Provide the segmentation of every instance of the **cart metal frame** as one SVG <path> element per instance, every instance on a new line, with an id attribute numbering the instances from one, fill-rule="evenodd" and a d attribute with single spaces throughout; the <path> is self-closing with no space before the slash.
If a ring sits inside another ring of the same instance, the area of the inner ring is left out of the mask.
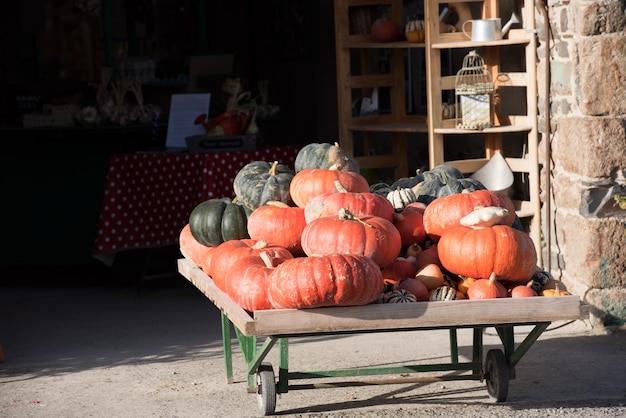
<path id="1" fill-rule="evenodd" d="M 284 394 L 291 390 L 461 380 L 485 381 L 489 395 L 496 403 L 507 400 L 509 380 L 515 379 L 515 367 L 551 323 L 560 320 L 576 320 L 588 317 L 587 305 L 581 303 L 577 296 L 507 299 L 480 301 L 421 302 L 410 304 L 382 304 L 352 307 L 338 307 L 298 310 L 276 310 L 258 311 L 251 314 L 237 306 L 228 296 L 214 285 L 210 277 L 188 260 L 180 259 L 178 271 L 211 300 L 221 311 L 222 340 L 227 382 L 233 383 L 231 323 L 246 364 L 248 393 L 257 393 L 259 411 L 265 416 L 275 413 L 277 394 Z M 449 330 L 450 350 L 450 361 L 436 364 L 416 364 L 387 367 L 368 367 L 297 372 L 289 371 L 289 339 L 294 337 L 391 332 L 442 330 Z M 459 361 L 457 330 L 471 328 L 473 337 L 471 361 Z M 487 327 L 494 327 L 504 349 L 489 349 L 483 362 L 483 332 Z M 278 342 L 278 380 L 271 363 L 263 361 Z M 514 339 L 515 326 L 533 326 L 517 346 Z M 338 378 L 379 376 L 402 375 L 402 377 L 336 381 Z M 453 372 L 463 373 L 404 377 L 407 374 Z M 295 381 L 327 379 L 319 383 L 291 383 Z M 260 345 L 258 340 L 260 336 L 266 337 Z"/>

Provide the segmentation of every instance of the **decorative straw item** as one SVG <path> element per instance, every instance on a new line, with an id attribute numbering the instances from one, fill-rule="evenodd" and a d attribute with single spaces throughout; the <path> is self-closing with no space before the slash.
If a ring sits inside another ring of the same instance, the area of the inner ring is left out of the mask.
<path id="1" fill-rule="evenodd" d="M 477 130 L 493 127 L 493 108 L 494 84 L 489 73 L 486 71 L 482 57 L 475 52 L 477 51 L 472 51 L 464 57 L 463 66 L 457 73 L 455 83 L 455 94 L 458 112 L 456 119 L 457 123 L 457 128 Z"/>

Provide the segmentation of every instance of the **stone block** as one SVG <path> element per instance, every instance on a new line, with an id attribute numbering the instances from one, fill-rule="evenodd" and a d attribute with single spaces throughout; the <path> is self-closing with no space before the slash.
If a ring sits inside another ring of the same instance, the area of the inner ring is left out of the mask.
<path id="1" fill-rule="evenodd" d="M 589 36 L 620 32 L 626 27 L 626 18 L 623 12 L 623 3 L 618 0 L 592 1 L 584 0 L 577 0 L 575 3 L 576 7 L 572 7 L 571 9 L 575 26 L 575 31 L 582 36 Z"/>
<path id="2" fill-rule="evenodd" d="M 555 221 L 556 239 L 558 243 L 558 247 L 564 259 L 564 266 L 570 278 L 590 288 L 612 288 L 626 287 L 626 224 L 624 220 L 614 219 L 597 219 L 585 218 L 567 211 L 557 211 Z"/>
<path id="3" fill-rule="evenodd" d="M 572 93 L 571 86 L 572 74 L 574 70 L 573 68 L 574 64 L 570 61 L 554 61 L 551 65 L 551 88 L 552 94 L 565 95 L 571 95 Z"/>
<path id="4" fill-rule="evenodd" d="M 626 322 L 626 289 L 622 288 L 609 288 L 605 289 L 593 289 L 587 292 L 585 296 L 584 301 L 590 305 L 591 309 L 591 314 L 599 318 L 605 326 L 623 326 Z"/>
<path id="5" fill-rule="evenodd" d="M 555 204 L 556 207 L 565 210 L 578 210 L 581 204 L 582 186 L 578 179 L 562 172 L 553 172 L 553 176 L 551 184 L 551 188 Z"/>
<path id="6" fill-rule="evenodd" d="M 626 152 L 626 126 L 622 117 L 569 117 L 567 118 L 559 118 L 557 130 L 553 141 L 552 154 L 557 166 L 564 170 L 577 175 L 593 178 L 611 178 L 617 170 L 623 169 L 626 164 L 625 158 Z"/>
<path id="7" fill-rule="evenodd" d="M 575 52 L 572 62 L 576 62 L 574 80 L 575 94 L 580 110 L 583 114 L 600 116 L 609 115 L 623 115 L 626 111 L 626 53 L 626 35 L 619 35 L 587 37 L 574 43 Z M 567 80 L 557 80 L 555 87 Z"/>

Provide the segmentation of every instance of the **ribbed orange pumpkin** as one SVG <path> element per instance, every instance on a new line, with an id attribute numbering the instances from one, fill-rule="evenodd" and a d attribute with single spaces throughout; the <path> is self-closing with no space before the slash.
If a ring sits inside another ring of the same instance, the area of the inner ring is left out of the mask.
<path id="1" fill-rule="evenodd" d="M 444 268 L 450 272 L 458 275 L 480 279 L 489 278 L 492 273 L 496 274 L 499 280 L 514 283 L 526 283 L 532 276 L 536 270 L 537 256 L 532 240 L 528 234 L 505 225 L 495 225 L 495 226 L 477 229 L 461 226 L 448 228 L 439 241 L 437 247 L 439 258 Z"/>
<path id="2" fill-rule="evenodd" d="M 196 266 L 202 266 L 202 261 L 209 252 L 216 247 L 211 246 L 207 246 L 200 243 L 194 238 L 191 232 L 190 225 L 186 224 L 181 231 L 179 235 L 179 248 L 182 255 L 189 260 L 193 262 Z"/>
<path id="3" fill-rule="evenodd" d="M 403 247 L 407 247 L 413 244 L 423 244 L 427 237 L 424 227 L 423 220 L 423 213 L 419 210 L 413 208 L 409 209 L 405 208 L 402 212 L 395 215 L 393 222 L 400 233 Z"/>
<path id="4" fill-rule="evenodd" d="M 256 209 L 250 214 L 247 225 L 249 235 L 251 239 L 262 240 L 272 244 L 287 248 L 292 254 L 297 255 L 304 254 L 301 244 L 301 238 L 302 232 L 306 224 L 303 208 L 289 206 L 282 202 L 271 201 Z"/>
<path id="5" fill-rule="evenodd" d="M 307 203 L 305 209 L 305 220 L 308 223 L 315 219 L 328 216 L 335 216 L 341 208 L 346 208 L 356 216 L 379 216 L 393 223 L 395 211 L 390 201 L 383 196 L 368 192 L 350 192 L 345 189 L 341 183 L 336 181 L 336 191 L 332 193 L 316 196 L 310 199 Z"/>
<path id="6" fill-rule="evenodd" d="M 392 223 L 380 217 L 370 216 L 356 218 L 343 210 L 342 215 L 330 217 L 319 218 L 306 225 L 302 234 L 302 246 L 305 253 L 310 256 L 335 253 L 364 255 L 373 259 L 376 264 L 382 267 L 392 263 L 399 255 L 401 248 L 401 238 L 399 232 Z"/>
<path id="7" fill-rule="evenodd" d="M 367 181 L 363 176 L 356 172 L 332 170 L 328 169 L 305 169 L 298 172 L 293 178 L 290 183 L 290 195 L 294 203 L 300 207 L 305 208 L 309 200 L 315 196 L 332 193 L 336 191 L 335 181 L 339 181 L 348 192 L 369 192 L 369 185 Z"/>
<path id="8" fill-rule="evenodd" d="M 296 258 L 284 261 L 271 272 L 268 278 L 268 298 L 275 308 L 310 308 L 332 306 L 350 306 L 365 305 L 376 301 L 381 293 L 384 285 L 381 270 L 369 257 L 351 254 L 329 254 Z"/>
<path id="9" fill-rule="evenodd" d="M 268 252 L 262 251 L 258 254 L 252 255 L 238 259 L 228 270 L 228 279 L 225 283 L 225 292 L 229 295 L 232 300 L 245 310 L 252 311 L 268 309 L 272 309 L 272 305 L 269 301 L 267 294 L 267 280 L 272 270 L 285 260 L 277 257 L 271 257 Z"/>
<path id="10" fill-rule="evenodd" d="M 204 270 L 207 275 L 211 276 L 215 285 L 220 289 L 226 291 L 226 283 L 229 269 L 238 259 L 252 255 L 258 255 L 261 251 L 265 251 L 272 257 L 277 257 L 285 259 L 294 258 L 290 251 L 283 247 L 269 244 L 263 241 L 259 241 L 251 239 L 243 239 L 241 240 L 233 240 L 222 243 L 213 250 L 210 255 L 210 264 Z"/>
<path id="11" fill-rule="evenodd" d="M 509 215 L 503 223 L 509 226 L 515 221 L 515 208 L 513 202 L 505 195 L 499 192 L 487 190 L 478 190 L 474 191 L 454 194 L 436 199 L 427 206 L 423 215 L 424 228 L 430 238 L 437 241 L 448 228 L 458 226 L 461 218 L 474 211 L 476 207 L 485 207 L 494 206 L 504 208 L 509 211 Z"/>
<path id="12" fill-rule="evenodd" d="M 386 283 L 396 284 L 404 279 L 413 277 L 417 271 L 416 264 L 416 259 L 413 257 L 398 257 L 391 263 L 384 267 L 382 271 L 383 277 Z"/>

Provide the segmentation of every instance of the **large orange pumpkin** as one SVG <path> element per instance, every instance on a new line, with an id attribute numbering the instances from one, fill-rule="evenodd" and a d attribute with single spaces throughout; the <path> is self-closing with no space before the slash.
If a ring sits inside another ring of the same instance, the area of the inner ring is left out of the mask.
<path id="1" fill-rule="evenodd" d="M 302 246 L 305 253 L 310 256 L 335 253 L 364 255 L 373 259 L 376 264 L 382 267 L 392 263 L 399 255 L 401 248 L 401 238 L 399 232 L 392 223 L 380 217 L 370 216 L 357 218 L 342 211 L 342 215 L 330 217 L 319 218 L 307 224 L 302 233 Z"/>
<path id="2" fill-rule="evenodd" d="M 197 266 L 201 266 L 203 261 L 207 254 L 216 247 L 203 245 L 196 240 L 191 232 L 190 224 L 186 224 L 181 231 L 179 235 L 179 250 L 184 257 L 191 261 Z"/>
<path id="3" fill-rule="evenodd" d="M 403 247 L 407 247 L 413 244 L 417 244 L 421 245 L 425 242 L 427 235 L 424 228 L 423 219 L 423 212 L 420 210 L 413 207 L 408 209 L 406 208 L 400 213 L 396 214 L 393 221 L 394 224 L 400 233 Z"/>
<path id="4" fill-rule="evenodd" d="M 336 182 L 336 192 L 316 196 L 310 199 L 305 206 L 305 220 L 308 223 L 315 219 L 328 216 L 335 216 L 341 208 L 346 208 L 356 216 L 379 216 L 393 223 L 395 211 L 390 201 L 383 196 L 368 192 L 350 192 L 346 190 L 340 182 Z"/>
<path id="5" fill-rule="evenodd" d="M 309 200 L 315 196 L 332 193 L 336 191 L 336 186 L 335 182 L 339 181 L 347 191 L 354 192 L 369 192 L 369 185 L 366 179 L 360 174 L 355 172 L 326 169 L 303 169 L 294 176 L 290 183 L 290 194 L 293 201 L 299 207 L 305 208 Z"/>
<path id="6" fill-rule="evenodd" d="M 513 202 L 505 195 L 499 192 L 487 190 L 476 190 L 474 191 L 454 194 L 436 199 L 429 204 L 424 211 L 423 218 L 424 227 L 426 232 L 431 239 L 437 241 L 448 228 L 458 226 L 461 218 L 474 211 L 476 207 L 487 207 L 491 206 L 500 207 L 507 209 L 509 213 L 508 217 L 502 223 L 511 226 L 515 220 L 515 208 Z"/>
<path id="7" fill-rule="evenodd" d="M 249 234 L 251 239 L 262 240 L 272 244 L 284 247 L 291 251 L 295 255 L 299 255 L 304 254 L 301 243 L 301 237 L 303 229 L 306 225 L 304 212 L 303 208 L 289 206 L 282 202 L 271 201 L 256 209 L 250 214 L 247 225 Z"/>
<path id="8" fill-rule="evenodd" d="M 488 279 L 493 272 L 500 280 L 512 283 L 526 283 L 532 276 L 536 270 L 537 256 L 533 242 L 528 234 L 505 225 L 496 225 L 489 227 L 474 229 L 463 226 L 448 228 L 439 241 L 437 245 L 438 256 L 444 268 L 450 272 L 458 275 L 480 279 Z"/>
<path id="9" fill-rule="evenodd" d="M 228 270 L 228 279 L 225 283 L 225 292 L 229 295 L 232 300 L 245 310 L 251 311 L 271 309 L 272 305 L 267 296 L 267 280 L 269 275 L 274 268 L 285 260 L 277 257 L 271 257 L 268 252 L 263 251 L 258 254 L 252 255 L 238 259 Z"/>
<path id="10" fill-rule="evenodd" d="M 228 279 L 228 272 L 230 268 L 238 259 L 252 255 L 259 255 L 261 251 L 265 251 L 272 257 L 287 259 L 294 258 L 290 251 L 283 247 L 269 244 L 267 242 L 250 239 L 236 240 L 226 241 L 215 248 L 210 254 L 210 264 L 204 269 L 205 273 L 211 276 L 215 285 L 220 289 L 226 291 L 226 282 Z"/>
<path id="11" fill-rule="evenodd" d="M 382 291 L 384 285 L 381 270 L 369 257 L 352 254 L 329 254 L 295 258 L 285 261 L 274 269 L 268 277 L 268 298 L 275 308 L 310 308 L 330 306 L 352 306 L 369 304 L 377 300 Z"/>

